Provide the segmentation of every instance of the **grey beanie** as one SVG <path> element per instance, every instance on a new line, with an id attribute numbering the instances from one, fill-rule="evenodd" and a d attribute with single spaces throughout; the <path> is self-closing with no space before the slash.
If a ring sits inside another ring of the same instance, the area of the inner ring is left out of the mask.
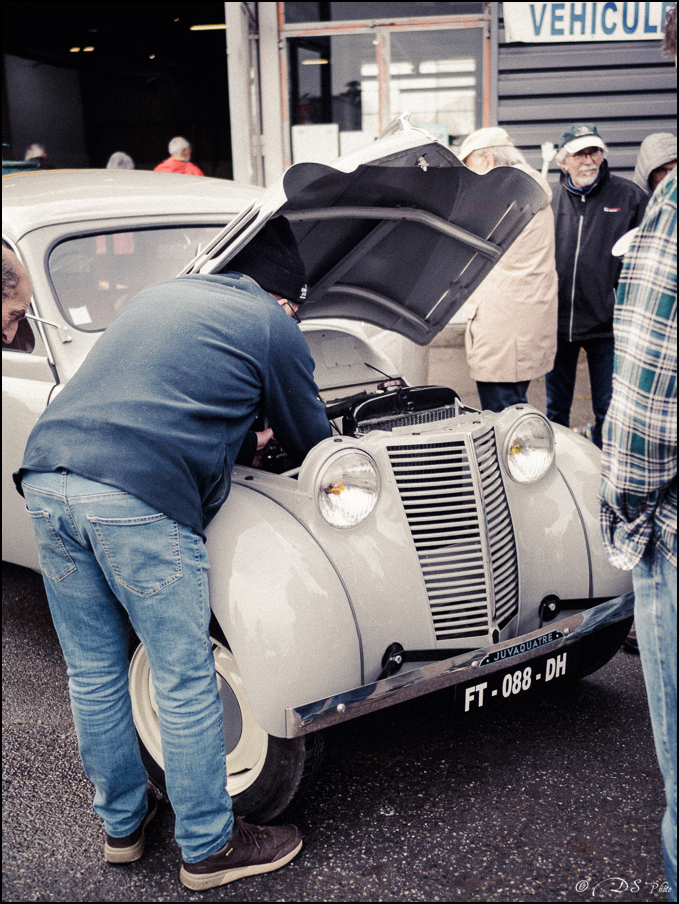
<path id="1" fill-rule="evenodd" d="M 650 195 L 649 177 L 653 170 L 669 162 L 677 159 L 677 137 L 673 133 L 660 133 L 650 134 L 643 140 L 638 153 L 634 175 L 634 182 Z"/>

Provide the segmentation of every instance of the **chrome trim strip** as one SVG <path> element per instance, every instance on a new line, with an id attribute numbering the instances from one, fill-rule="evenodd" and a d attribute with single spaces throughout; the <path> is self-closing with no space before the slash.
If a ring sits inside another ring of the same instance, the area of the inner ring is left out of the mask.
<path id="1" fill-rule="evenodd" d="M 477 436 L 470 433 L 465 437 L 468 459 L 472 473 L 472 483 L 474 492 L 479 523 L 479 535 L 483 552 L 483 565 L 486 588 L 487 622 L 487 635 L 492 639 L 492 633 L 496 626 L 496 614 L 495 589 L 489 530 L 484 491 L 477 454 L 476 439 L 484 440 L 488 432 L 493 434 L 493 441 L 495 445 L 496 460 L 499 459 L 494 434 L 494 427 L 485 433 Z M 494 637 L 499 638 L 499 631 Z"/>
<path id="2" fill-rule="evenodd" d="M 541 637 L 553 631 L 562 636 L 537 648 L 538 655 L 559 650 L 595 631 L 633 616 L 634 594 L 629 593 L 547 625 L 520 637 L 407 671 L 403 671 L 391 677 L 344 692 L 338 695 L 294 708 L 285 708 L 286 736 L 290 738 L 309 733 L 440 689 L 469 681 L 506 668 L 510 659 L 481 666 L 481 662 L 490 654 Z M 511 657 L 511 662 L 518 665 L 533 658 L 537 652 L 528 651 Z"/>

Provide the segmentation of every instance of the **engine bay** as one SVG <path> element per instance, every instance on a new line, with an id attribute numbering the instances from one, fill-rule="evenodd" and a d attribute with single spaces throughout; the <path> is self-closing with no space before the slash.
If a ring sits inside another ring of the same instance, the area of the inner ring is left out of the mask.
<path id="1" fill-rule="evenodd" d="M 463 405 L 457 392 L 447 386 L 407 386 L 404 380 L 396 377 L 377 384 L 376 391 L 365 391 L 326 402 L 326 413 L 335 431 L 344 436 L 361 437 L 374 430 L 390 431 L 405 426 L 414 427 L 438 422 L 476 412 Z M 274 438 L 267 446 L 261 460 L 261 469 L 282 474 L 290 469 L 291 465 L 285 452 Z"/>
<path id="2" fill-rule="evenodd" d="M 439 421 L 458 416 L 464 409 L 457 393 L 448 387 L 438 386 L 406 386 L 402 379 L 394 379 L 378 384 L 376 393 L 365 392 L 326 404 L 326 409 L 329 419 L 334 422 L 341 418 L 341 433 L 348 436 L 362 436 L 373 430 L 390 431 L 398 427 L 419 425 Z"/>

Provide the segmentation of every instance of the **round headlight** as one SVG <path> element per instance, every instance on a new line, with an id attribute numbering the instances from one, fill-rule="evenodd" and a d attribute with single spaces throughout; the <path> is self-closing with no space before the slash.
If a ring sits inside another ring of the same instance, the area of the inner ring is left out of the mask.
<path id="1" fill-rule="evenodd" d="M 353 449 L 348 449 L 333 456 L 319 474 L 316 486 L 316 496 L 319 510 L 328 523 L 337 528 L 351 528 L 363 522 L 372 511 L 378 499 L 380 486 L 378 470 L 372 458 L 364 452 Z"/>
<path id="2" fill-rule="evenodd" d="M 549 468 L 554 458 L 554 436 L 551 426 L 547 420 L 537 415 L 528 415 L 520 420 L 509 433 L 505 442 L 505 460 L 508 473 L 513 480 L 521 484 L 531 484 L 542 478 Z"/>

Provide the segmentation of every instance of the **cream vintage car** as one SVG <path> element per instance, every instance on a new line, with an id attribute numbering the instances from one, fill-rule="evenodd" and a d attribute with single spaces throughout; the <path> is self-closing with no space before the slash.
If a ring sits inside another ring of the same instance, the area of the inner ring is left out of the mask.
<path id="1" fill-rule="evenodd" d="M 3 466 L 3 558 L 38 567 L 20 497 L 5 481 L 19 464 L 25 435 L 50 399 L 77 368 L 95 339 L 139 287 L 176 271 L 219 273 L 270 217 L 284 214 L 293 226 L 309 276 L 309 299 L 300 310 L 334 435 L 313 448 L 300 468 L 290 469 L 283 453 L 270 454 L 266 469 L 235 467 L 230 497 L 207 529 L 215 659 L 225 717 L 228 783 L 236 811 L 262 822 L 284 811 L 318 762 L 325 727 L 446 687 L 454 687 L 453 720 L 595 671 L 615 655 L 632 620 L 631 579 L 608 564 L 598 530 L 599 450 L 526 404 L 495 414 L 470 408 L 452 388 L 418 385 L 418 356 L 397 353 L 402 343 L 425 350 L 545 201 L 535 180 L 509 167 L 477 177 L 428 134 L 406 127 L 333 165 L 299 164 L 289 169 L 279 184 L 263 193 L 223 186 L 220 198 L 206 189 L 207 180 L 148 182 L 154 174 L 124 174 L 109 185 L 85 173 L 12 176 L 3 193 L 7 214 L 3 235 L 24 259 L 33 280 L 35 317 L 36 347 L 32 353 L 3 349 L 3 439 L 9 434 Z M 163 759 L 152 678 L 143 646 L 136 648 L 130 666 L 130 687 L 137 730 L 150 776 L 163 784 Z"/>

